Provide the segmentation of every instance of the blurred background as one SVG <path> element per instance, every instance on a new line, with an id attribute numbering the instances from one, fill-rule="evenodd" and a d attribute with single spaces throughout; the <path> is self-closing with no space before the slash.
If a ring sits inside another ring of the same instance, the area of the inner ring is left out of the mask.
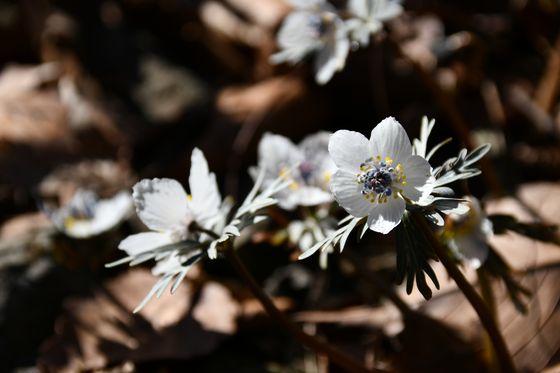
<path id="1" fill-rule="evenodd" d="M 454 139 L 435 158 L 435 165 L 461 150 L 489 142 L 493 150 L 482 164 L 483 174 L 461 188 L 485 200 L 488 211 L 511 214 L 523 220 L 560 224 L 560 2 L 556 0 L 518 0 L 470 1 L 403 0 L 404 13 L 371 40 L 370 47 L 351 52 L 344 69 L 323 87 L 314 82 L 311 63 L 272 66 L 268 57 L 277 50 L 275 34 L 291 8 L 286 0 L 19 0 L 0 3 L 0 371 L 51 372 L 146 372 L 318 372 L 337 371 L 326 359 L 319 359 L 277 328 L 239 281 L 227 263 L 220 260 L 198 266 L 175 295 L 165 295 L 136 316 L 131 313 L 156 280 L 146 268 L 104 268 L 104 264 L 122 257 L 117 244 L 128 234 L 144 229 L 134 216 L 106 234 L 79 240 L 59 233 L 45 211 L 67 204 L 78 189 L 88 188 L 107 199 L 142 178 L 171 177 L 186 185 L 191 151 L 196 146 L 203 150 L 223 192 L 240 200 L 253 184 L 246 168 L 257 163 L 257 144 L 263 132 L 281 133 L 296 142 L 319 130 L 353 129 L 366 134 L 386 116 L 395 116 L 413 138 L 418 136 L 422 115 L 437 119 L 431 145 L 450 137 Z M 343 256 L 333 258 L 327 271 L 319 270 L 316 259 L 297 263 L 294 246 L 278 244 L 271 233 L 254 234 L 242 248 L 242 256 L 280 308 L 291 313 L 307 332 L 324 336 L 351 355 L 391 371 L 481 371 L 481 348 L 486 342 L 472 310 L 441 271 L 442 288 L 428 303 L 418 294 L 395 289 L 417 313 L 405 318 Z M 492 242 L 513 267 L 516 276 L 532 293 L 525 316 L 512 309 L 506 296 L 497 289 L 499 320 L 517 365 L 525 371 L 557 371 L 560 360 L 559 247 L 508 234 Z M 394 237 L 373 236 L 344 252 L 359 255 L 365 269 L 394 284 Z M 276 216 L 272 225 L 285 226 L 286 217 Z"/>

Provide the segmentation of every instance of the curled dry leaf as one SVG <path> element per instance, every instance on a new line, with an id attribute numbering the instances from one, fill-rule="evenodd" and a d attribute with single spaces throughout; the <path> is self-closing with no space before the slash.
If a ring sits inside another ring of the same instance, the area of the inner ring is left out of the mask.
<path id="1" fill-rule="evenodd" d="M 263 131 L 269 131 L 279 133 L 294 138 L 298 138 L 313 131 L 318 130 L 317 126 L 328 114 L 322 109 L 324 96 L 319 93 L 311 90 L 302 79 L 296 76 L 282 76 L 264 80 L 252 85 L 227 87 L 217 94 L 216 104 L 218 110 L 234 123 L 246 125 L 256 124 L 261 127 L 257 134 Z"/>
<path id="2" fill-rule="evenodd" d="M 296 78 L 280 77 L 278 78 L 272 78 L 249 86 L 227 87 L 220 92 L 217 99 L 217 105 L 220 110 L 237 121 L 244 121 L 253 114 L 262 112 L 266 113 L 272 110 L 284 107 L 290 103 L 301 99 L 306 96 L 307 90 L 303 82 Z"/>
<path id="3" fill-rule="evenodd" d="M 158 300 L 153 300 L 136 315 L 131 312 L 151 288 L 155 279 L 147 270 L 137 269 L 129 271 L 105 283 L 103 287 L 96 290 L 91 298 L 71 299 L 65 303 L 65 315 L 56 322 L 54 335 L 42 347 L 38 364 L 44 371 L 70 372 L 99 369 L 129 361 L 136 363 L 157 360 L 171 359 L 178 360 L 206 355 L 215 349 L 221 341 L 236 331 L 236 319 L 240 311 L 240 307 L 223 286 L 216 283 L 206 283 L 199 289 L 186 280 L 173 295 L 165 294 Z"/>

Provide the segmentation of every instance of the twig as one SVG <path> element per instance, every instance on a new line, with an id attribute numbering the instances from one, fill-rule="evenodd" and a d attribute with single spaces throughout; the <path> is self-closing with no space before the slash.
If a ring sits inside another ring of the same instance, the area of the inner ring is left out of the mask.
<path id="1" fill-rule="evenodd" d="M 450 276 L 456 283 L 476 312 L 491 341 L 502 371 L 508 373 L 515 372 L 514 365 L 504 340 L 499 330 L 495 320 L 484 301 L 472 286 L 466 279 L 456 265 L 450 258 L 447 252 L 435 236 L 423 217 L 416 213 L 412 213 L 413 218 L 421 229 L 433 248 L 437 256 L 444 266 Z"/>
<path id="2" fill-rule="evenodd" d="M 282 327 L 287 332 L 293 336 L 304 345 L 317 353 L 325 355 L 334 363 L 348 372 L 382 372 L 379 370 L 372 370 L 368 369 L 363 365 L 330 346 L 326 343 L 304 332 L 276 307 L 270 299 L 262 290 L 240 259 L 230 243 L 226 240 L 223 252 L 230 261 L 236 271 L 243 279 L 253 294 L 260 302 L 269 315 L 277 321 Z"/>

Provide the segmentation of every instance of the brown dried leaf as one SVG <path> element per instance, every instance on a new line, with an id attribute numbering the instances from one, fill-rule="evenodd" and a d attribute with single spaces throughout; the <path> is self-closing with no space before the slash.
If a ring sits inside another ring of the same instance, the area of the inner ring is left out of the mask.
<path id="1" fill-rule="evenodd" d="M 217 103 L 219 110 L 237 121 L 243 121 L 255 113 L 264 113 L 284 107 L 289 104 L 306 96 L 307 90 L 303 82 L 299 78 L 281 77 L 269 79 L 256 84 L 247 86 L 229 87 L 225 88 L 218 94 Z"/>
<path id="2" fill-rule="evenodd" d="M 226 288 L 216 283 L 207 283 L 199 290 L 190 282 L 183 283 L 173 295 L 165 294 L 158 300 L 153 300 L 139 313 L 135 315 L 131 312 L 153 286 L 155 279 L 146 269 L 134 269 L 109 281 L 101 288 L 97 289 L 92 297 L 83 299 L 71 299 L 65 303 L 66 314 L 56 322 L 55 333 L 42 347 L 38 364 L 46 371 L 69 372 L 98 369 L 128 361 L 137 362 L 164 359 L 185 359 L 208 354 L 222 341 L 237 330 L 235 321 L 240 311 L 240 307 Z"/>
<path id="3" fill-rule="evenodd" d="M 4 222 L 0 227 L 0 238 L 3 240 L 12 239 L 26 235 L 40 230 L 53 228 L 52 222 L 44 214 L 39 212 L 31 213 L 21 214 Z"/>
<path id="4" fill-rule="evenodd" d="M 560 327 L 560 290 L 557 285 L 560 280 L 560 248 L 555 245 L 540 242 L 512 233 L 492 237 L 491 244 L 519 274 L 518 281 L 533 294 L 527 305 L 528 312 L 525 316 L 519 313 L 509 299 L 504 287 L 499 284 L 493 283 L 498 321 L 507 344 L 518 369 L 529 371 L 538 371 L 544 368 L 560 347 L 560 335 L 557 331 Z M 560 224 L 560 215 L 557 210 L 560 186 L 553 183 L 524 184 L 518 191 L 519 200 L 508 198 L 490 201 L 487 205 L 487 212 L 513 215 L 521 221 L 528 222 L 544 219 L 549 223 Z M 420 310 L 435 318 L 442 320 L 458 330 L 467 339 L 477 343 L 482 343 L 482 330 L 478 318 L 470 305 L 454 285 L 448 281 L 442 281 L 443 289 L 428 302 L 417 302 Z M 446 278 L 445 271 L 438 263 L 434 268 L 440 280 Z M 468 277 L 472 282 L 475 278 L 472 271 L 468 271 Z"/>
<path id="5" fill-rule="evenodd" d="M 39 188 L 39 192 L 43 198 L 56 198 L 63 205 L 73 196 L 76 190 L 81 188 L 95 191 L 100 197 L 111 197 L 122 190 L 131 188 L 135 180 L 131 170 L 126 165 L 107 160 L 89 160 L 74 164 L 61 166 L 57 168 L 41 181 Z"/>
<path id="6" fill-rule="evenodd" d="M 261 0 L 257 2 L 250 0 L 227 0 L 227 2 L 237 9 L 240 12 L 246 16 L 249 20 L 255 24 L 271 29 L 275 28 L 282 20 L 285 15 L 289 12 L 290 6 L 286 0 Z"/>

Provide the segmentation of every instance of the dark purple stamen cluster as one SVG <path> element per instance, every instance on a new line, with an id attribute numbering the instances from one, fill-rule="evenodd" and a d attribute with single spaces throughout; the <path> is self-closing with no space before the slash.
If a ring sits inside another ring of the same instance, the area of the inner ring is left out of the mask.
<path id="1" fill-rule="evenodd" d="M 395 171 L 393 167 L 387 166 L 385 162 L 381 162 L 376 168 L 375 166 L 362 175 L 361 180 L 363 184 L 362 194 L 368 194 L 374 192 L 377 194 L 382 194 L 386 196 L 391 196 L 392 192 L 391 185 L 393 180 L 393 176 Z"/>
<path id="2" fill-rule="evenodd" d="M 299 169 L 301 177 L 303 178 L 305 182 L 308 182 L 311 177 L 313 173 L 313 168 L 314 168 L 312 163 L 308 161 L 305 161 L 300 164 Z"/>

